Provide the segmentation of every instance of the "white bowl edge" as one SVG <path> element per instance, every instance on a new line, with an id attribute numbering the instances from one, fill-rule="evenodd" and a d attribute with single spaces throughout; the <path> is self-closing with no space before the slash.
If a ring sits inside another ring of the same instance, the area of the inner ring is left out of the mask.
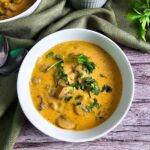
<path id="1" fill-rule="evenodd" d="M 111 40 L 105 36 L 99 33 L 90 30 L 82 29 L 67 29 L 65 30 L 59 31 L 52 34 L 46 37 L 40 41 L 33 47 L 24 60 L 21 66 L 18 77 L 17 86 L 19 101 L 23 111 L 31 123 L 37 128 L 47 135 L 48 135 L 57 139 L 70 142 L 81 142 L 90 141 L 98 138 L 101 137 L 106 134 L 117 126 L 122 120 L 127 113 L 130 107 L 133 98 L 134 90 L 134 78 L 131 66 L 127 58 L 118 45 L 116 44 Z M 58 128 L 51 124 L 42 117 L 35 109 L 32 103 L 29 91 L 29 87 L 28 82 L 29 81 L 35 62 L 39 55 L 41 55 L 51 47 L 55 45 L 64 41 L 68 41 L 71 40 L 82 40 L 89 41 L 98 45 L 101 45 L 101 47 L 105 49 L 113 58 L 118 55 L 121 57 L 117 59 L 122 62 L 120 62 L 120 64 L 125 66 L 127 70 L 123 71 L 125 69 L 121 69 L 118 63 L 117 63 L 120 69 L 122 76 L 125 78 L 126 72 L 128 76 L 130 76 L 128 80 L 129 83 L 128 83 L 124 81 L 125 79 L 123 79 L 123 92 L 125 89 L 127 96 L 123 94 L 120 102 L 116 110 L 110 118 L 102 124 L 92 129 L 83 131 L 69 131 Z M 112 50 L 117 51 L 114 53 L 112 53 L 110 47 L 108 51 L 107 49 L 102 46 L 101 41 L 105 42 L 105 47 L 107 47 L 112 46 Z M 126 99 L 126 97 L 128 97 L 127 104 L 125 100 L 123 102 L 122 98 Z M 125 84 L 127 87 L 128 85 L 129 91 L 126 91 L 125 86 L 124 88 Z M 118 111 L 122 113 L 121 114 L 117 113 Z M 24 86 L 24 81 L 26 81 L 26 83 Z M 32 68 L 32 69 L 28 69 L 28 67 Z M 90 36 L 92 37 L 88 36 L 87 35 L 92 35 Z M 24 88 L 24 90 L 20 89 Z M 42 124 L 41 126 L 38 124 Z M 23 74 L 26 73 L 26 75 Z M 126 108 L 123 107 L 126 106 Z M 63 37 L 61 36 L 64 35 Z M 117 54 L 116 56 L 114 55 Z M 123 103 L 124 105 L 121 104 Z"/>
<path id="2" fill-rule="evenodd" d="M 31 15 L 36 9 L 39 5 L 41 1 L 42 0 L 37 0 L 34 2 L 35 3 L 31 5 L 28 9 L 17 15 L 13 17 L 6 19 L 0 20 L 0 23 L 4 23 L 16 20 L 20 18 L 21 18 Z"/>

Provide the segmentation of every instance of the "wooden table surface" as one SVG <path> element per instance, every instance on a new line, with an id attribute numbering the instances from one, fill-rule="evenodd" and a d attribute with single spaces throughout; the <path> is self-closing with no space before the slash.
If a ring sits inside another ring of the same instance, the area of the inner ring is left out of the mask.
<path id="1" fill-rule="evenodd" d="M 15 150 L 27 150 L 25 149 L 32 150 L 150 150 L 150 54 L 138 52 L 128 48 L 121 46 L 123 50 L 129 59 L 133 69 L 135 78 L 135 90 L 134 99 L 131 107 L 127 115 L 121 123 L 112 131 L 108 134 L 101 138 L 94 141 L 81 143 L 69 143 L 57 140 L 47 136 L 40 132 L 27 121 L 26 122 L 20 134 L 14 147 Z"/>

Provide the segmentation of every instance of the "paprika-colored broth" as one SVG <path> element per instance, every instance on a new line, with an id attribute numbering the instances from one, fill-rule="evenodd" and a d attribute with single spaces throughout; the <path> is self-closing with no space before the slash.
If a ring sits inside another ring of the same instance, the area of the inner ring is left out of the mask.
<path id="1" fill-rule="evenodd" d="M 39 57 L 34 67 L 30 82 L 30 91 L 33 103 L 38 112 L 47 120 L 51 123 L 61 128 L 71 130 L 84 130 L 89 129 L 101 124 L 111 116 L 115 110 L 120 100 L 122 92 L 122 81 L 121 74 L 116 63 L 115 62 L 112 57 L 101 48 L 91 43 L 82 41 L 69 41 L 57 45 L 48 50 L 46 53 Z"/>
<path id="2" fill-rule="evenodd" d="M 0 20 L 7 19 L 15 16 L 23 12 L 29 8 L 35 1 L 36 0 L 0 0 Z"/>

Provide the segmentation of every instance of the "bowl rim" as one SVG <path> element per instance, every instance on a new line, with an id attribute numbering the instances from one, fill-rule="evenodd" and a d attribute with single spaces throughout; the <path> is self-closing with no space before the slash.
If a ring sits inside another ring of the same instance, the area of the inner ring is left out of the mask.
<path id="1" fill-rule="evenodd" d="M 47 36 L 41 40 L 36 44 L 33 46 L 29 52 L 30 54 L 37 44 L 41 43 L 50 37 L 56 34 L 63 33 L 68 31 L 72 32 L 70 31 L 88 32 L 90 34 L 95 34 L 100 37 L 104 39 L 108 42 L 109 42 L 114 45 L 114 46 L 117 50 L 122 56 L 125 60 L 127 64 L 131 77 L 131 84 L 132 82 L 131 88 L 131 92 L 129 97 L 129 101 L 125 110 L 119 119 L 107 130 L 100 134 L 96 135 L 91 138 L 88 138 L 88 137 L 84 139 L 76 140 L 66 138 L 62 137 L 61 138 L 54 135 L 51 135 L 47 133 L 48 132 L 42 130 L 41 127 L 36 125 L 35 122 L 33 122 L 32 118 L 29 117 L 26 110 L 25 111 L 25 106 L 23 106 L 23 104 L 21 100 L 21 96 L 19 92 L 20 88 L 20 82 L 22 77 L 21 76 L 22 69 L 21 69 L 24 64 L 25 61 L 28 56 L 28 53 L 22 64 L 19 71 L 17 82 L 17 90 L 19 101 L 19 102 L 24 113 L 28 119 L 33 125 L 34 126 L 42 132 L 47 135 L 59 140 L 70 142 L 82 142 L 94 140 L 101 137 L 105 135 L 109 132 L 113 130 L 123 119 L 126 115 L 129 110 L 129 107 L 130 109 L 134 94 L 134 88 L 135 86 L 134 81 L 134 77 L 133 73 L 132 68 L 128 59 L 124 53 L 118 45 L 110 39 L 104 35 L 102 34 L 91 30 L 78 28 L 75 28 L 71 29 L 67 29 L 61 30 Z M 83 130 L 85 131 L 80 131 L 83 132 L 88 130 Z M 109 120 L 110 118 L 106 119 Z M 101 126 L 100 124 L 98 127 Z M 88 129 L 90 130 L 94 129 L 92 128 L 93 129 Z M 68 131 L 66 130 L 65 130 L 66 132 Z M 115 60 L 114 57 L 113 59 Z M 79 131 L 74 131 L 77 132 Z M 52 47 L 51 45 L 50 47 Z M 44 51 L 43 53 L 45 53 Z M 119 107 L 118 105 L 117 107 Z M 57 126 L 56 128 L 58 128 Z"/>
<path id="2" fill-rule="evenodd" d="M 5 19 L 1 20 L 0 19 L 0 24 L 3 23 L 10 22 L 18 19 L 21 18 L 25 17 L 33 13 L 39 5 L 41 1 L 42 0 L 36 0 L 29 8 L 17 15 L 10 18 Z"/>

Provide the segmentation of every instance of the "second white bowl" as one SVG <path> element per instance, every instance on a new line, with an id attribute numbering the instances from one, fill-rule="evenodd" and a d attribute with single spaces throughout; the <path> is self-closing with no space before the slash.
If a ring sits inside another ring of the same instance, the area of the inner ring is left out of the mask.
<path id="1" fill-rule="evenodd" d="M 0 19 L 0 23 L 11 22 L 9 21 L 17 20 L 17 19 L 25 17 L 31 15 L 36 9 L 39 5 L 41 1 L 42 0 L 36 0 L 35 3 L 26 10 L 18 15 L 7 19 L 1 20 Z"/>
<path id="2" fill-rule="evenodd" d="M 108 0 L 70 0 L 71 3 L 73 7 L 77 9 L 86 8 L 99 8 L 103 6 L 106 2 Z"/>

